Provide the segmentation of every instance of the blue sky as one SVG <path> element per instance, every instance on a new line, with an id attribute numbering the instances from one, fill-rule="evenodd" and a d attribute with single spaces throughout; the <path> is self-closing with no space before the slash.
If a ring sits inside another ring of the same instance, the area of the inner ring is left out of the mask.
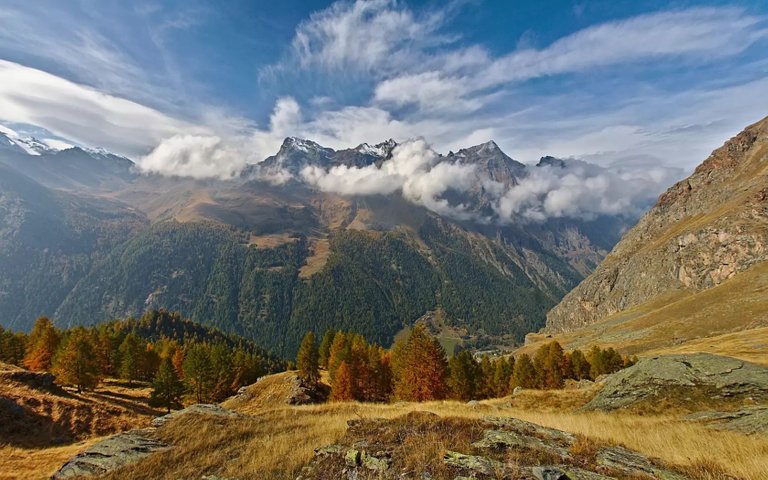
<path id="1" fill-rule="evenodd" d="M 691 169 L 730 136 L 768 113 L 768 2 L 682 1 L 493 1 L 413 2 L 386 0 L 342 2 L 284 0 L 279 2 L 186 0 L 161 2 L 5 0 L 0 10 L 0 121 L 9 124 L 33 124 L 76 142 L 139 158 L 151 151 L 177 168 L 205 156 L 205 175 L 234 170 L 245 161 L 257 162 L 276 150 L 285 136 L 307 137 L 332 147 L 423 137 L 440 153 L 493 139 L 513 157 L 531 163 L 544 154 L 582 158 L 602 165 L 661 166 Z"/>

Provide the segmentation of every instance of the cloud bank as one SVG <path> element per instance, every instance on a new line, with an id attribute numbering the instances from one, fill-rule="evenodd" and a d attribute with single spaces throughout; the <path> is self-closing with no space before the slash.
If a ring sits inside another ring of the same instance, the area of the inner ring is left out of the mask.
<path id="1" fill-rule="evenodd" d="M 401 194 L 408 201 L 425 207 L 439 214 L 462 220 L 507 223 L 517 221 L 541 222 L 551 218 L 575 218 L 591 220 L 601 215 L 615 215 L 638 216 L 674 181 L 682 174 L 682 169 L 665 167 L 643 168 L 605 168 L 574 159 L 566 160 L 563 167 L 556 165 L 528 166 L 526 174 L 514 184 L 503 184 L 493 180 L 475 164 L 465 163 L 438 155 L 423 139 L 407 141 L 393 150 L 392 157 L 381 164 L 362 167 L 335 166 L 327 169 L 317 166 L 307 166 L 302 171 L 299 179 L 323 191 L 352 196 Z M 489 203 L 493 216 L 482 213 L 470 203 L 452 204 L 444 195 L 450 191 L 454 193 L 474 193 L 476 201 Z"/>

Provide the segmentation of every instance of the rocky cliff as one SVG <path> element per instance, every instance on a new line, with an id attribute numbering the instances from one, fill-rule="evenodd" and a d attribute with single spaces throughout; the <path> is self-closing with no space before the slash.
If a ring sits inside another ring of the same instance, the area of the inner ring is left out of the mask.
<path id="1" fill-rule="evenodd" d="M 615 313 L 675 291 L 701 291 L 715 286 L 768 258 L 768 117 L 752 125 L 717 149 L 690 176 L 671 187 L 633 229 L 628 232 L 596 270 L 549 312 L 545 330 L 552 333 L 567 332 L 594 323 Z"/>

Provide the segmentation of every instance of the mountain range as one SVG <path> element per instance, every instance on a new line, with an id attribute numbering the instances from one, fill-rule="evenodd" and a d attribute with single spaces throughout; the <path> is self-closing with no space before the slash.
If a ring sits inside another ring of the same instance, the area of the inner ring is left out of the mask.
<path id="1" fill-rule="evenodd" d="M 514 186 L 536 169 L 567 168 L 568 161 L 544 157 L 538 166 L 527 166 L 508 157 L 493 141 L 433 158 L 433 164 L 472 165 L 471 183 L 464 189 L 447 188 L 439 200 L 462 215 L 443 214 L 395 193 L 346 194 L 325 190 L 300 180 L 306 168 L 386 168 L 398 146 L 393 140 L 341 150 L 328 149 L 308 140 L 287 137 L 276 154 L 244 169 L 238 178 L 227 180 L 200 180 L 143 173 L 131 160 L 101 150 L 33 148 L 43 142 L 0 134 L 0 315 L 4 325 L 26 330 L 38 315 L 49 315 L 60 325 L 86 324 L 138 315 L 148 308 L 170 308 L 227 332 L 243 335 L 281 355 L 293 356 L 306 329 L 352 328 L 387 346 L 400 330 L 418 321 L 427 322 L 443 334 L 468 345 L 515 344 L 528 332 L 543 327 L 546 312 L 593 270 L 635 218 L 632 214 L 598 215 L 586 219 L 562 217 L 538 221 L 494 221 L 488 187 Z"/>

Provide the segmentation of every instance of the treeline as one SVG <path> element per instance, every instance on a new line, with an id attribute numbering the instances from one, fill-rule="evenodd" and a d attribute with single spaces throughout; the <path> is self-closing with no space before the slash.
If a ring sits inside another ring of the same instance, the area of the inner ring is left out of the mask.
<path id="1" fill-rule="evenodd" d="M 506 396 L 516 388 L 554 389 L 563 388 L 566 380 L 592 380 L 603 374 L 613 373 L 634 364 L 638 358 L 623 357 L 612 348 L 604 349 L 594 346 L 586 354 L 579 350 L 565 352 L 560 344 L 554 341 L 539 348 L 533 357 L 526 354 L 495 359 L 485 356 L 478 361 L 469 351 L 464 350 L 447 360 L 444 350 L 437 340 L 429 335 L 423 326 L 416 326 L 406 339 L 398 341 L 390 351 L 369 343 L 359 334 L 327 331 L 318 347 L 313 333 L 307 333 L 297 356 L 298 373 L 305 381 L 316 382 L 320 377 L 320 368 L 327 368 L 331 386 L 330 401 L 363 401 L 384 402 L 392 400 L 421 401 L 452 399 L 467 401 Z"/>
<path id="2" fill-rule="evenodd" d="M 131 383 L 142 381 L 153 382 L 152 405 L 170 408 L 180 405 L 181 397 L 188 394 L 198 402 L 221 401 L 234 393 L 242 386 L 255 382 L 258 377 L 284 369 L 284 363 L 265 353 L 250 343 L 189 322 L 174 312 L 152 310 L 147 312 L 141 319 L 111 322 L 88 328 L 78 327 L 66 330 L 58 330 L 48 318 L 42 317 L 37 320 L 30 334 L 13 333 L 0 328 L 0 361 L 19 365 L 34 371 L 48 371 L 54 374 L 58 383 L 76 387 L 78 392 L 95 388 L 103 378 L 119 378 Z"/>

